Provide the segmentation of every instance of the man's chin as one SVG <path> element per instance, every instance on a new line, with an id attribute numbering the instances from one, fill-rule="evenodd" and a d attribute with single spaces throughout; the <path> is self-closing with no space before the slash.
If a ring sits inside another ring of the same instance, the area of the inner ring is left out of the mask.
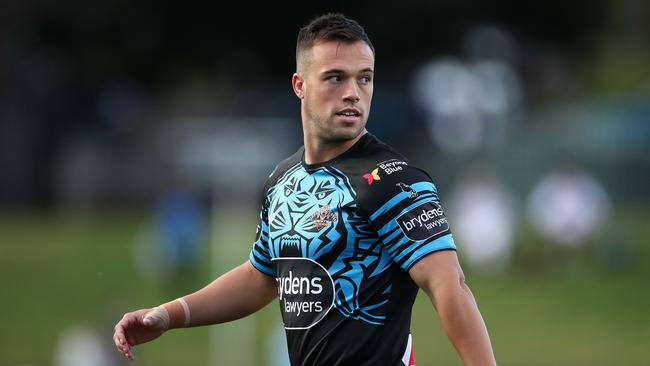
<path id="1" fill-rule="evenodd" d="M 353 140 L 359 137 L 364 130 L 364 127 L 359 128 L 357 127 L 352 128 L 340 128 L 330 133 L 327 139 L 331 142 L 344 142 L 348 141 Z"/>

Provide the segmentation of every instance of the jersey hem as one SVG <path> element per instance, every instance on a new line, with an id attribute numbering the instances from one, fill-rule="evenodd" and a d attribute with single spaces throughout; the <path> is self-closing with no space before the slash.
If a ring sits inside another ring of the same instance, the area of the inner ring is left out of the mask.
<path id="1" fill-rule="evenodd" d="M 427 252 L 423 254 L 419 257 L 414 260 L 406 269 L 405 269 L 407 273 L 409 271 L 411 267 L 424 258 L 429 255 L 437 252 L 450 250 L 455 251 L 457 251 L 457 248 L 453 247 L 444 247 L 442 248 L 438 248 L 429 252 Z"/>
<path id="2" fill-rule="evenodd" d="M 257 266 L 259 265 L 254 262 L 249 260 L 249 261 L 254 268 L 267 276 L 275 278 L 275 273 L 271 272 L 267 272 L 263 267 L 259 267 Z"/>

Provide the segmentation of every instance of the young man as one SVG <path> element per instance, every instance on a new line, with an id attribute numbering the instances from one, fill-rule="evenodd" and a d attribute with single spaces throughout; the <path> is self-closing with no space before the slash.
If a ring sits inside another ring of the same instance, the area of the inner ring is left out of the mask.
<path id="1" fill-rule="evenodd" d="M 445 330 L 465 365 L 494 365 L 495 361 L 487 330 L 458 262 L 452 237 L 434 185 L 427 173 L 409 164 L 404 157 L 369 133 L 365 128 L 373 93 L 374 49 L 363 28 L 357 23 L 339 14 L 327 14 L 316 19 L 300 30 L 296 50 L 297 70 L 292 79 L 293 90 L 300 100 L 304 146 L 277 166 L 266 181 L 257 237 L 248 261 L 220 277 L 199 291 L 151 309 L 144 309 L 125 314 L 115 327 L 114 341 L 120 352 L 129 359 L 133 358 L 132 346 L 155 339 L 168 329 L 221 323 L 244 317 L 260 309 L 277 297 L 281 308 L 292 365 L 415 365 L 410 328 L 411 309 L 419 287 L 431 298 Z"/>

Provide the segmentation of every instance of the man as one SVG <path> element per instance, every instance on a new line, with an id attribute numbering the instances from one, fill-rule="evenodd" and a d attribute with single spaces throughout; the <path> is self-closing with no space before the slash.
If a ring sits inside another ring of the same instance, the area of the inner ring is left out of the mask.
<path id="1" fill-rule="evenodd" d="M 127 313 L 116 326 L 114 338 L 117 348 L 129 359 L 133 358 L 132 346 L 157 338 L 165 331 L 174 328 L 222 323 L 246 316 L 260 309 L 278 296 L 292 365 L 415 365 L 410 328 L 412 306 L 419 287 L 427 293 L 439 315 L 444 329 L 466 365 L 494 365 L 495 361 L 485 325 L 458 263 L 453 240 L 434 185 L 425 172 L 408 164 L 405 158 L 367 132 L 365 127 L 373 94 L 374 49 L 363 28 L 357 23 L 339 14 L 328 14 L 315 19 L 299 31 L 296 54 L 297 70 L 292 79 L 293 90 L 300 100 L 304 146 L 277 166 L 266 182 L 257 236 L 248 261 L 220 277 L 199 291 L 154 308 Z"/>

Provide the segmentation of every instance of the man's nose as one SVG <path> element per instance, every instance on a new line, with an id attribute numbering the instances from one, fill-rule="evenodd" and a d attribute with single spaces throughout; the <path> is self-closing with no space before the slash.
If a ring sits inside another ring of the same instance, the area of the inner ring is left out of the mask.
<path id="1" fill-rule="evenodd" d="M 360 100 L 359 89 L 355 79 L 351 78 L 346 84 L 345 92 L 343 97 L 344 101 L 356 103 Z"/>

